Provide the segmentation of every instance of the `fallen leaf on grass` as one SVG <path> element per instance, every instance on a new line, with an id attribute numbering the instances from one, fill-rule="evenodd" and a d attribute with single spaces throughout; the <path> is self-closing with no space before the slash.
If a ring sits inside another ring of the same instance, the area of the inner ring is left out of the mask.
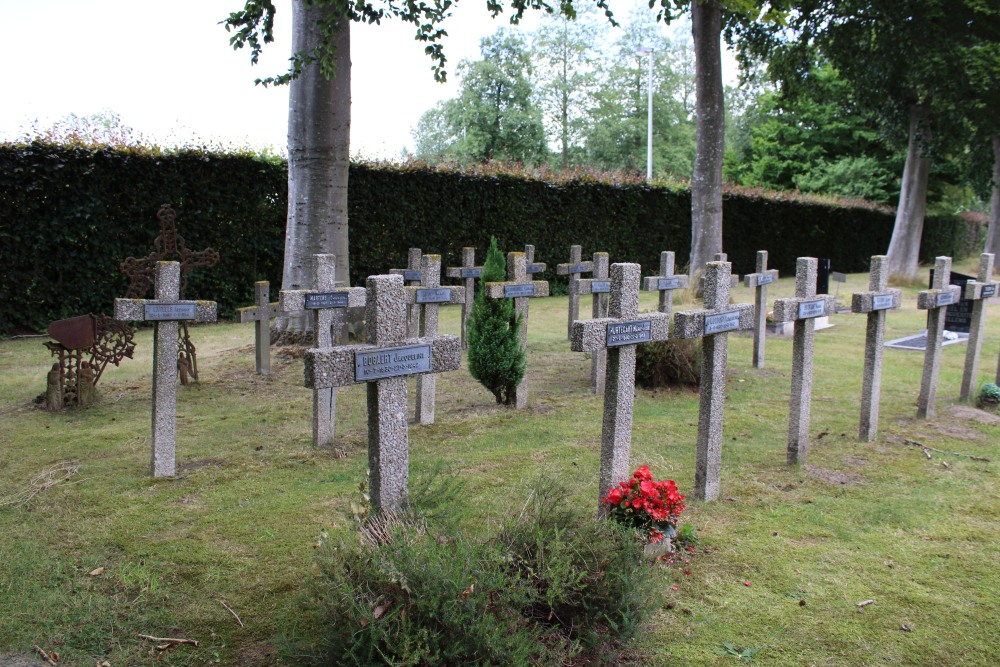
<path id="1" fill-rule="evenodd" d="M 377 620 L 387 611 L 389 607 L 389 603 L 383 603 L 375 608 L 373 612 L 373 619 Z"/>
<path id="2" fill-rule="evenodd" d="M 91 576 L 99 576 L 104 573 L 105 569 L 104 567 L 99 567 L 87 573 Z"/>

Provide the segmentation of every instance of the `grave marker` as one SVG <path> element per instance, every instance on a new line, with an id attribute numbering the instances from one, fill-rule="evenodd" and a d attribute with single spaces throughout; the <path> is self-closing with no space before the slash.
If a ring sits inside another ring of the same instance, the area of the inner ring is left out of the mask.
<path id="1" fill-rule="evenodd" d="M 578 286 L 581 294 L 592 294 L 592 319 L 608 317 L 608 297 L 611 291 L 611 282 L 608 278 L 609 260 L 609 253 L 598 252 L 593 255 L 593 270 L 591 279 L 580 279 Z M 604 393 L 605 388 L 607 350 L 602 348 L 591 353 L 592 367 L 591 384 L 592 392 L 596 394 Z"/>
<path id="2" fill-rule="evenodd" d="M 547 263 L 535 263 L 534 259 L 535 251 L 535 245 L 525 245 L 526 269 L 526 273 L 529 275 L 533 275 L 544 272 L 547 268 Z"/>
<path id="3" fill-rule="evenodd" d="M 740 278 L 738 274 L 731 274 L 730 279 L 730 289 L 738 287 L 740 283 Z M 727 253 L 715 253 L 713 261 L 720 262 L 728 262 L 728 257 Z M 704 276 L 699 278 L 699 287 L 703 292 L 705 280 Z"/>
<path id="4" fill-rule="evenodd" d="M 917 307 L 928 311 L 927 342 L 917 414 L 918 418 L 930 418 L 934 417 L 937 385 L 940 367 L 940 358 L 947 306 L 958 301 L 960 296 L 960 287 L 950 285 L 951 257 L 942 256 L 935 259 L 934 289 L 919 291 L 918 296 Z"/>
<path id="5" fill-rule="evenodd" d="M 308 350 L 305 356 L 305 386 L 316 389 L 341 387 L 363 382 L 367 384 L 370 496 L 373 507 L 380 510 L 398 510 L 406 496 L 409 464 L 407 409 L 407 376 L 456 370 L 460 367 L 461 354 L 460 339 L 447 335 L 407 339 L 406 322 L 407 299 L 401 275 L 378 275 L 368 277 L 366 285 L 366 344 Z"/>
<path id="6" fill-rule="evenodd" d="M 390 269 L 390 274 L 398 275 L 402 275 L 407 286 L 420 286 L 420 278 L 421 262 L 423 254 L 419 248 L 409 248 L 408 253 L 407 269 Z M 414 303 L 410 305 L 408 312 L 408 328 L 407 335 L 412 338 L 418 336 L 419 332 L 419 319 L 420 313 L 418 305 Z"/>
<path id="7" fill-rule="evenodd" d="M 475 280 L 481 276 L 483 266 L 475 266 L 475 247 L 462 247 L 462 266 L 446 268 L 446 277 L 463 279 L 466 298 L 462 305 L 461 338 L 462 349 L 468 349 L 467 332 L 467 325 L 474 299 Z"/>
<path id="8" fill-rule="evenodd" d="M 764 367 L 765 351 L 767 301 L 767 286 L 777 280 L 779 275 L 778 269 L 767 269 L 768 251 L 762 250 L 757 252 L 756 263 L 756 272 L 744 275 L 744 283 L 746 287 L 755 290 L 755 314 L 753 332 L 753 367 L 760 369 Z"/>
<path id="9" fill-rule="evenodd" d="M 582 261 L 582 246 L 573 244 L 570 249 L 569 263 L 556 264 L 556 275 L 569 275 L 569 300 L 567 338 L 572 336 L 573 323 L 579 319 L 579 280 L 582 273 L 591 273 L 593 269 L 593 261 Z"/>
<path id="10" fill-rule="evenodd" d="M 961 400 L 968 400 L 977 390 L 977 379 L 979 367 L 979 360 L 986 317 L 987 299 L 996 295 L 999 283 L 991 281 L 993 271 L 994 255 L 989 253 L 982 253 L 977 276 L 975 280 L 971 280 L 966 283 L 964 291 L 964 298 L 973 302 L 968 344 L 960 395 Z"/>
<path id="11" fill-rule="evenodd" d="M 675 253 L 671 251 L 665 251 L 660 253 L 660 267 L 658 275 L 645 277 L 643 281 L 643 289 L 647 291 L 659 291 L 659 312 L 670 315 L 672 311 L 672 294 L 674 290 L 688 287 L 688 276 L 684 274 L 675 274 Z"/>
<path id="12" fill-rule="evenodd" d="M 216 322 L 217 304 L 213 301 L 180 301 L 181 263 L 160 261 L 155 265 L 154 280 L 154 299 L 115 299 L 115 319 L 121 321 L 154 321 L 154 335 L 152 393 L 151 470 L 154 477 L 173 477 L 176 472 L 176 385 L 178 372 L 177 353 L 179 342 L 179 320 L 193 320 L 199 322 Z"/>
<path id="13" fill-rule="evenodd" d="M 237 309 L 237 319 L 238 323 L 255 322 L 255 345 L 256 373 L 263 375 L 270 375 L 270 343 L 271 339 L 270 326 L 270 320 L 279 314 L 279 302 L 269 302 L 269 281 L 256 281 L 255 286 L 255 306 L 241 308 Z"/>
<path id="14" fill-rule="evenodd" d="M 703 287 L 705 309 L 676 313 L 674 317 L 674 336 L 678 338 L 702 338 L 702 356 L 699 421 L 696 460 L 695 497 L 707 501 L 715 500 L 719 494 L 728 343 L 728 331 L 752 329 L 754 305 L 748 304 L 729 304 L 729 293 L 731 282 L 731 263 L 717 261 L 706 264 Z"/>

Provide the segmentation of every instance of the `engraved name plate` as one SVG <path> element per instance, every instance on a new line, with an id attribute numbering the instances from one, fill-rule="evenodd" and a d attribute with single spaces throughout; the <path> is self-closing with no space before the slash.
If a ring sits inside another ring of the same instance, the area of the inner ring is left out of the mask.
<path id="1" fill-rule="evenodd" d="M 504 295 L 506 298 L 525 297 L 530 297 L 534 295 L 534 285 L 530 283 L 525 284 L 504 285 Z"/>
<path id="2" fill-rule="evenodd" d="M 981 298 L 988 298 L 993 297 L 996 293 L 996 284 L 987 284 L 989 285 L 984 285 L 981 291 Z"/>
<path id="3" fill-rule="evenodd" d="M 935 303 L 936 307 L 940 307 L 950 305 L 954 303 L 953 294 L 949 291 L 943 292 L 937 294 L 935 299 Z"/>
<path id="4" fill-rule="evenodd" d="M 680 278 L 658 278 L 657 289 L 660 290 L 668 290 L 679 289 L 681 285 L 681 281 Z"/>
<path id="5" fill-rule="evenodd" d="M 526 274 L 534 274 L 541 273 L 544 269 L 542 264 L 535 263 L 531 263 L 526 265 Z"/>
<path id="6" fill-rule="evenodd" d="M 435 303 L 447 303 L 451 301 L 451 288 L 428 288 L 426 289 L 419 289 L 416 293 L 416 303 L 420 304 Z"/>
<path id="7" fill-rule="evenodd" d="M 598 293 L 610 293 L 611 287 L 610 281 L 593 280 L 591 283 L 591 293 L 597 294 Z"/>
<path id="8" fill-rule="evenodd" d="M 769 284 L 774 281 L 774 275 L 769 273 L 765 273 L 757 276 L 756 282 L 758 286 Z"/>
<path id="9" fill-rule="evenodd" d="M 314 309 L 345 308 L 348 306 L 348 292 L 325 292 L 323 293 L 311 293 L 305 295 L 305 309 Z"/>
<path id="10" fill-rule="evenodd" d="M 420 281 L 422 277 L 420 270 L 414 270 L 408 269 L 403 271 L 403 276 L 405 281 Z"/>
<path id="11" fill-rule="evenodd" d="M 369 381 L 391 377 L 415 374 L 430 371 L 431 367 L 431 345 L 417 345 L 394 348 L 385 348 L 355 353 L 355 380 L 359 382 Z"/>
<path id="12" fill-rule="evenodd" d="M 481 276 L 482 272 L 482 268 L 461 268 L 459 273 L 461 278 L 477 278 Z"/>
<path id="13" fill-rule="evenodd" d="M 196 304 L 192 303 L 179 303 L 175 304 L 144 304 L 144 319 L 147 321 L 166 321 L 187 320 L 196 318 Z"/>
<path id="14" fill-rule="evenodd" d="M 584 264 L 573 264 L 566 267 L 566 273 L 570 274 L 575 273 L 585 273 L 592 271 Z"/>
<path id="15" fill-rule="evenodd" d="M 892 294 L 886 295 L 874 295 L 872 301 L 872 310 L 875 311 L 889 309 L 894 307 L 894 300 Z"/>
<path id="16" fill-rule="evenodd" d="M 651 320 L 637 320 L 634 321 L 614 323 L 607 325 L 606 340 L 607 347 L 611 347 L 651 341 Z"/>
<path id="17" fill-rule="evenodd" d="M 813 301 L 800 302 L 798 305 L 798 319 L 805 319 L 819 317 L 825 315 L 825 300 L 817 300 Z"/>
<path id="18" fill-rule="evenodd" d="M 706 315 L 704 319 L 704 335 L 709 335 L 738 329 L 740 324 L 740 311 L 728 311 L 728 312 Z"/>

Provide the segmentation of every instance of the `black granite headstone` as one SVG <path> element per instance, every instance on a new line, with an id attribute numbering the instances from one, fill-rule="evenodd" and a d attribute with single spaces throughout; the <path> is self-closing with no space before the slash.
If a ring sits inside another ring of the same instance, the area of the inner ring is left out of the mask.
<path id="1" fill-rule="evenodd" d="M 970 333 L 971 327 L 973 300 L 962 299 L 946 309 L 945 326 L 946 331 Z M 950 284 L 960 286 L 963 294 L 966 283 L 970 280 L 975 280 L 974 276 L 953 272 L 951 274 Z M 930 286 L 933 287 L 934 273 L 933 267 L 930 271 Z"/>
<path id="2" fill-rule="evenodd" d="M 831 259 L 818 258 L 817 271 L 816 294 L 829 294 L 829 282 L 831 271 Z"/>

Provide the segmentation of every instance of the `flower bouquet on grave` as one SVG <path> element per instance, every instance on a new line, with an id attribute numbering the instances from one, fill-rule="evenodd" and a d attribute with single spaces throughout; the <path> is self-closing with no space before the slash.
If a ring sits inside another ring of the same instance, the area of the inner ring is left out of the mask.
<path id="1" fill-rule="evenodd" d="M 648 467 L 642 466 L 636 470 L 632 478 L 611 489 L 603 500 L 608 507 L 609 517 L 627 526 L 635 528 L 649 535 L 646 550 L 647 554 L 660 555 L 668 553 L 672 550 L 671 539 L 675 536 L 678 518 L 685 508 L 684 502 L 685 496 L 679 493 L 676 484 L 673 480 L 654 481 Z"/>

